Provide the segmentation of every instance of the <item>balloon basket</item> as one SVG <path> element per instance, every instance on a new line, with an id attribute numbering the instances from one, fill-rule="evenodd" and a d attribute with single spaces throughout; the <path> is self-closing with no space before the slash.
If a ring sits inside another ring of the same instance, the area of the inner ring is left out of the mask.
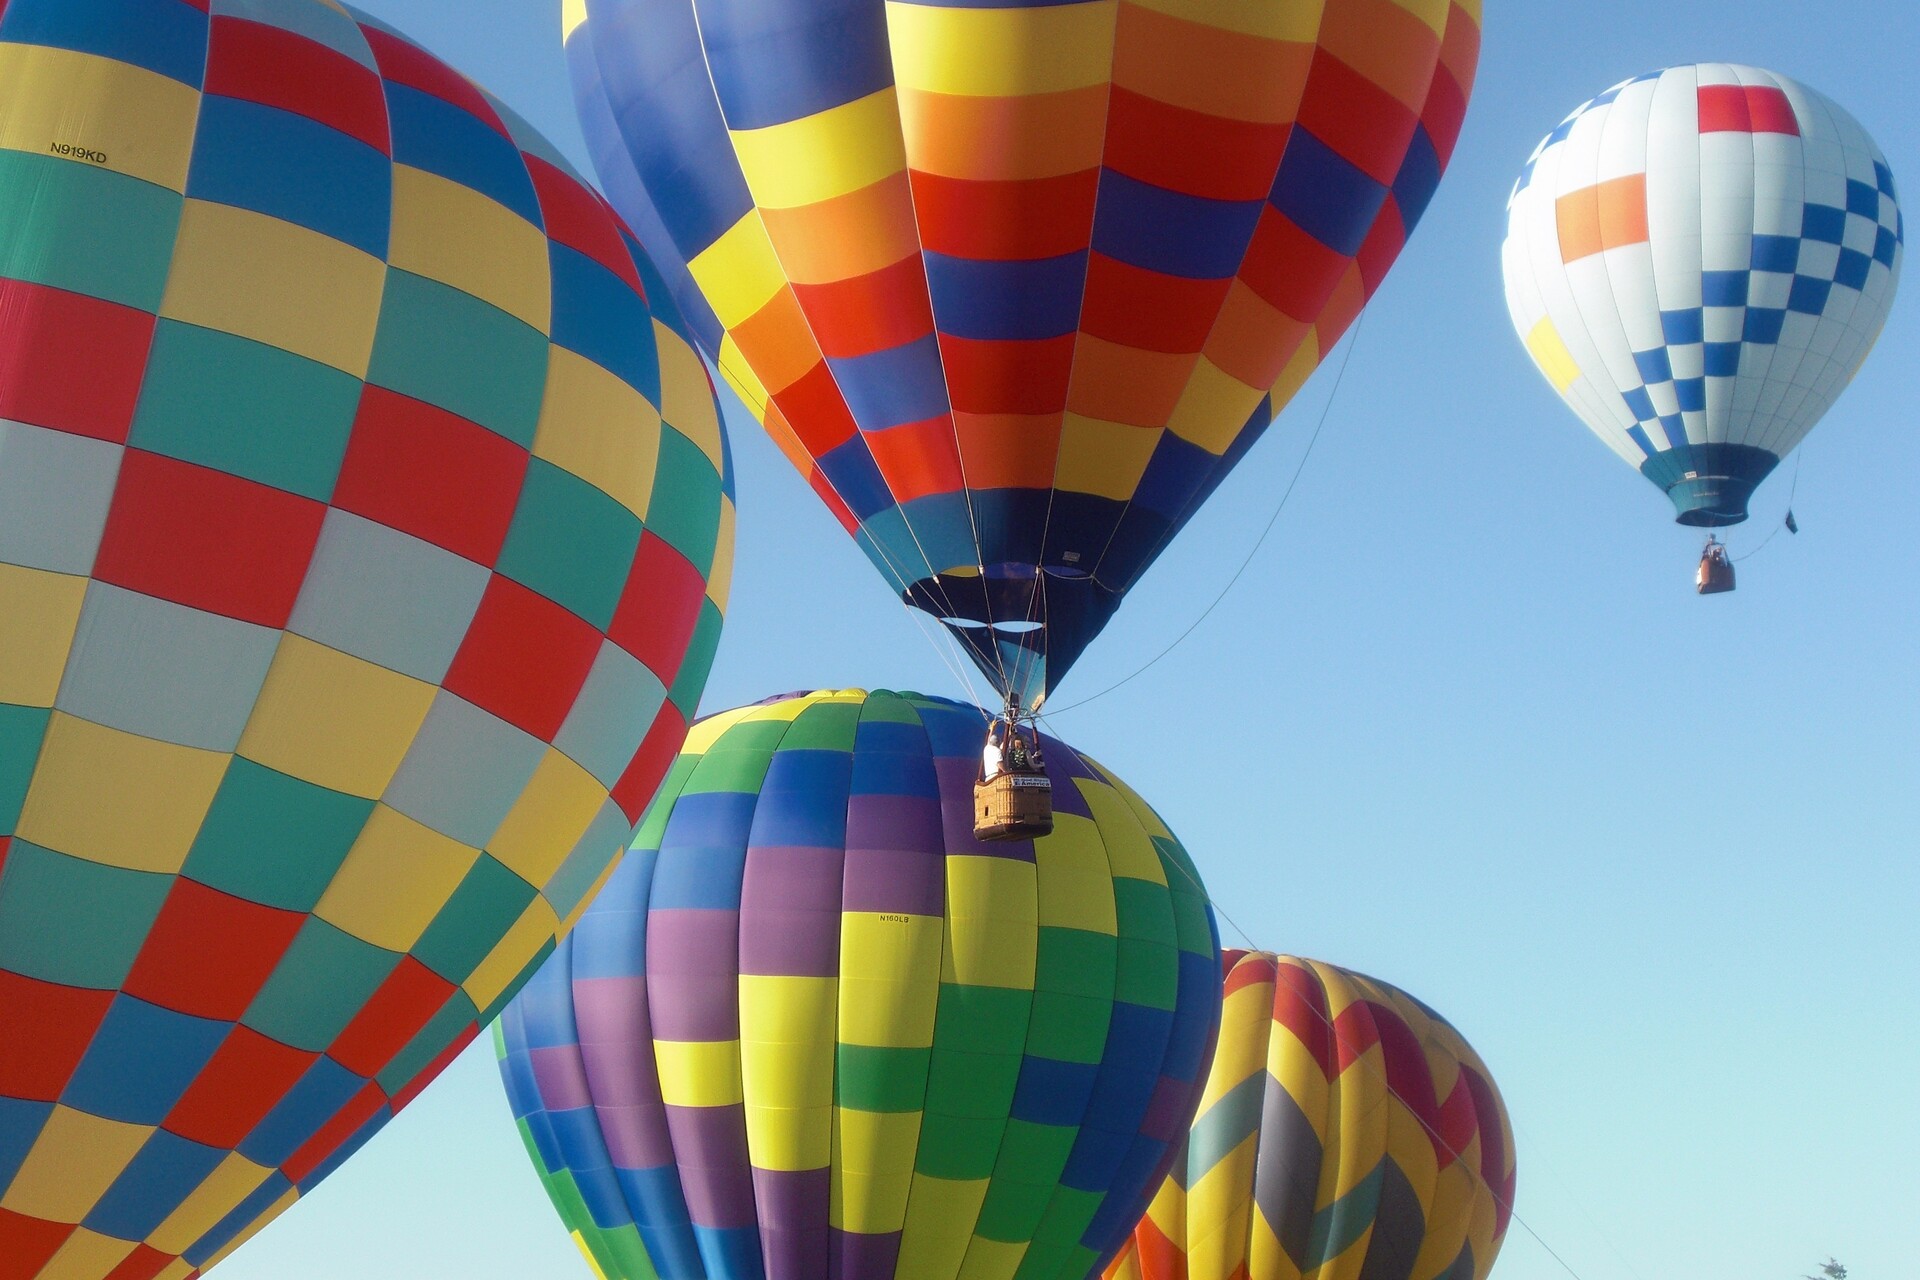
<path id="1" fill-rule="evenodd" d="M 1716 540 L 1710 540 L 1704 551 L 1696 573 L 1696 587 L 1698 595 L 1706 595 L 1734 591 L 1736 583 L 1734 566 L 1726 554 L 1725 546 Z"/>
<path id="2" fill-rule="evenodd" d="M 975 784 L 975 838 L 986 842 L 1028 840 L 1049 835 L 1053 829 L 1051 780 L 1043 774 L 1008 772 Z"/>

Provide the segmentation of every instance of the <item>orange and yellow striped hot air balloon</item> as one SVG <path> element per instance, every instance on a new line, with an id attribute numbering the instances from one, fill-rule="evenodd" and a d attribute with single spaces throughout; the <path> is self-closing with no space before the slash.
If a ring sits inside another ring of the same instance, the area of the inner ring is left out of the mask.
<path id="1" fill-rule="evenodd" d="M 1218 1047 L 1188 1143 L 1127 1245 L 1106 1271 L 1106 1280 L 1474 1280 L 1486 1278 L 1508 1227 L 1515 1184 L 1515 1151 L 1505 1108 L 1482 1062 L 1456 1030 L 1426 1005 L 1390 985 L 1326 964 L 1268 953 L 1225 951 L 1225 997 Z"/>

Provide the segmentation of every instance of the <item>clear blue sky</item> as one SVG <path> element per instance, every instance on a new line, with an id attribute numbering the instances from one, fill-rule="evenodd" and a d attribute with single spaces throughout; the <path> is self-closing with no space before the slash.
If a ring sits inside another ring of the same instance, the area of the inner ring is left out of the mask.
<path id="1" fill-rule="evenodd" d="M 1509 331 L 1497 255 L 1507 189 L 1537 139 L 1575 105 L 1622 77 L 1676 62 L 1730 59 L 1774 68 L 1835 96 L 1872 132 L 1920 209 L 1920 116 L 1913 111 L 1920 10 L 1913 0 L 1490 0 L 1481 77 L 1459 153 L 1430 215 L 1371 310 L 1324 434 L 1275 533 L 1233 593 L 1182 647 L 1122 690 L 1057 718 L 1054 729 L 1131 780 L 1183 837 L 1219 900 L 1260 945 L 1350 965 L 1405 987 L 1445 1012 L 1480 1049 L 1505 1093 L 1520 1141 L 1519 1213 L 1587 1280 L 1793 1280 L 1833 1252 L 1862 1280 L 1907 1280 L 1920 1253 L 1920 939 L 1920 602 L 1919 281 L 1910 280 L 1875 356 L 1807 447 L 1795 506 L 1804 532 L 1742 566 L 1737 594 L 1701 600 L 1689 588 L 1698 537 L 1671 524 L 1665 499 L 1588 436 L 1539 378 Z M 216 1272 L 226 1280 L 558 1280 L 586 1276 L 520 1152 L 488 1054 L 473 1051 L 337 1175 Z M 733 419 L 741 517 L 737 587 L 708 709 L 795 688 L 855 684 L 958 693 L 955 677 L 744 413 Z M 1218 594 L 1270 514 L 1330 389 L 1327 368 L 1151 573 L 1058 695 L 1063 707 L 1125 676 L 1162 649 Z M 581 157 L 560 55 L 558 0 L 358 0 L 488 85 Z M 1544 1280 L 1568 1274 L 1516 1225 L 1495 1276 Z M 1750 549 L 1785 506 L 1788 467 L 1763 489 L 1734 550 Z"/>

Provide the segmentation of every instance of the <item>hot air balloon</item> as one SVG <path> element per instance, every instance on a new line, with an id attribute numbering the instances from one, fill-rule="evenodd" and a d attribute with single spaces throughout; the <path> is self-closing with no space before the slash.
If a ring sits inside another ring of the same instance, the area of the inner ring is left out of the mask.
<path id="1" fill-rule="evenodd" d="M 606 873 L 680 746 L 712 659 L 730 566 L 731 480 L 713 392 L 694 345 L 641 285 L 651 268 L 605 203 L 520 119 L 401 35 L 329 1 L 9 0 L 0 19 L 0 834 L 0 1274 L 11 1280 L 180 1280 L 210 1266 L 321 1179 L 429 1082 L 546 955 Z"/>
<path id="2" fill-rule="evenodd" d="M 1902 259 L 1903 222 L 1890 169 L 1866 131 L 1830 99 L 1777 73 L 1728 63 L 1676 67 L 1623 82 L 1578 108 L 1537 146 L 1512 194 L 1502 260 L 1510 315 L 1532 358 L 1560 396 L 1592 431 L 1668 496 L 1682 525 L 1713 530 L 1745 521 L 1753 491 L 1824 415 L 1866 359 L 1892 304 Z M 1732 588 L 1732 567 L 1711 533 L 1697 582 L 1703 593 Z"/>
<path id="3" fill-rule="evenodd" d="M 1228 951 L 1219 1043 L 1191 1135 L 1124 1252 L 1105 1270 L 1108 1280 L 1485 1280 L 1509 1224 L 1515 1181 L 1513 1141 L 1503 1104 L 1483 1064 L 1459 1034 L 1428 1007 L 1394 987 L 1330 965 L 1267 953 Z"/>
<path id="4" fill-rule="evenodd" d="M 604 1280 L 867 1280 L 950 1274 L 1081 1280 L 1121 1243 L 1163 1175 L 1192 1114 L 1219 1010 L 1217 948 L 1210 908 L 1185 852 L 1148 806 L 1103 768 L 1049 739 L 1044 756 L 1061 798 L 1054 834 L 1029 844 L 978 844 L 971 836 L 971 788 L 984 716 L 976 708 L 918 695 L 853 690 L 792 695 L 699 722 L 610 884 L 499 1022 L 502 1076 L 529 1151 L 565 1223 Z"/>
<path id="5" fill-rule="evenodd" d="M 707 352 L 903 600 L 945 622 L 1017 715 L 1035 710 L 1116 611 L 1122 597 L 1310 374 L 1380 283 L 1433 194 L 1457 136 L 1476 65 L 1479 0 L 1334 0 L 1305 6 L 1262 0 L 1079 0 L 1047 5 L 867 0 L 567 0 L 572 67 L 589 133 L 617 127 L 627 151 L 619 183 L 672 240 L 660 255 L 687 267 L 724 334 Z"/>

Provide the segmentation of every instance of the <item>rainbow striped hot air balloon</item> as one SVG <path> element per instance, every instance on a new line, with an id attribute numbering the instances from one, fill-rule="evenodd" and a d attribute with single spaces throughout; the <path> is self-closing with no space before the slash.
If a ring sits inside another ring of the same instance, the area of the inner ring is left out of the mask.
<path id="1" fill-rule="evenodd" d="M 898 594 L 948 625 L 1006 698 L 1037 707 L 1111 617 L 1124 595 L 1324 357 L 1379 285 L 1433 195 L 1456 139 L 1476 68 L 1479 0 L 1077 0 L 986 4 L 933 0 L 568 0 L 570 66 L 601 174 L 645 236 L 652 227 L 668 274 L 702 290 L 713 319 L 696 325 L 707 351 Z"/>
<path id="2" fill-rule="evenodd" d="M 981 844 L 972 839 L 972 791 L 983 719 L 978 709 L 918 695 L 847 691 L 790 696 L 701 722 L 611 883 L 500 1022 L 503 1078 L 530 1152 L 567 1227 L 607 1280 L 899 1280 L 936 1275 L 1081 1280 L 1125 1239 L 1190 1119 L 1219 1008 L 1213 914 L 1184 851 L 1151 810 L 1111 774 L 1051 738 L 1043 745 L 1057 800 L 1054 833 L 1035 842 Z"/>
<path id="3" fill-rule="evenodd" d="M 182 1280 L 213 1264 L 323 1178 L 426 1085 L 552 948 L 621 849 L 682 741 L 712 659 L 730 567 L 731 481 L 712 388 L 663 286 L 607 205 L 524 122 L 414 44 L 329 0 L 11 0 L 0 4 L 0 873 L 0 1275 L 9 1280 Z"/>
<path id="4" fill-rule="evenodd" d="M 1191 1135 L 1128 1246 L 1105 1273 L 1112 1280 L 1486 1280 L 1509 1223 L 1515 1187 L 1514 1145 L 1503 1104 L 1482 1062 L 1455 1030 L 1425 1005 L 1392 986 L 1329 965 L 1266 953 L 1228 951 L 1220 1040 Z"/>

